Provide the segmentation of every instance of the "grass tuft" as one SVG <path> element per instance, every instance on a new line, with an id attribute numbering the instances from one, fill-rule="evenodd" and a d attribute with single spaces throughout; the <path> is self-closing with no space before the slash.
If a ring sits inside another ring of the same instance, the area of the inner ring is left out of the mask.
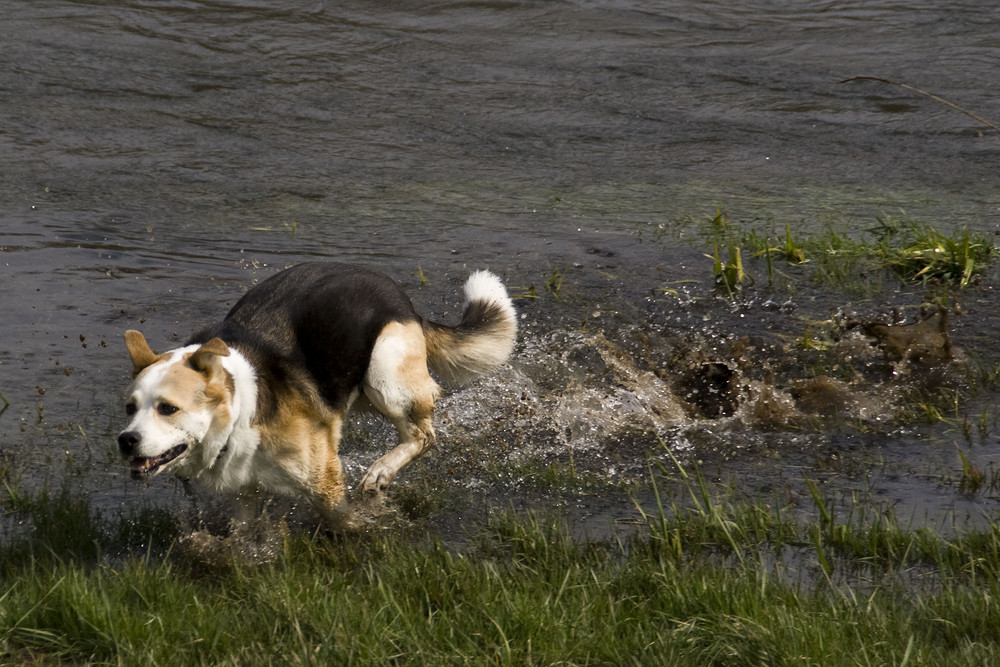
<path id="1" fill-rule="evenodd" d="M 861 233 L 852 233 L 829 226 L 823 232 L 809 236 L 794 237 L 790 224 L 785 225 L 782 242 L 776 245 L 770 240 L 782 236 L 771 229 L 766 234 L 755 228 L 744 229 L 732 222 L 726 213 L 718 210 L 704 227 L 706 237 L 713 250 L 712 258 L 716 285 L 725 288 L 730 298 L 742 287 L 753 283 L 741 251 L 746 249 L 753 258 L 764 257 L 769 287 L 773 287 L 776 270 L 772 264 L 776 258 L 791 266 L 808 264 L 813 278 L 825 284 L 837 286 L 851 293 L 872 294 L 882 289 L 882 274 L 891 276 L 906 283 L 934 284 L 964 289 L 981 277 L 992 262 L 995 254 L 993 240 L 987 235 L 963 227 L 946 234 L 933 226 L 886 216 L 878 218 L 875 226 Z M 720 248 L 729 248 L 728 259 L 722 259 Z"/>

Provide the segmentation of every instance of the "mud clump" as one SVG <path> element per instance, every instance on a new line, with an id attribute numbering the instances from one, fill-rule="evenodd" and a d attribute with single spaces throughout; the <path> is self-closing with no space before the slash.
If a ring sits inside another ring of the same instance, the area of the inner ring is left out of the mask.
<path id="1" fill-rule="evenodd" d="M 862 325 L 862 329 L 869 335 L 876 339 L 892 360 L 912 362 L 926 365 L 941 364 L 956 359 L 948 331 L 948 311 L 942 308 L 937 311 L 937 318 L 933 315 L 921 321 L 911 324 L 902 324 L 888 325 L 880 323 L 867 323 Z"/>
<path id="2" fill-rule="evenodd" d="M 937 387 L 959 387 L 967 384 L 968 369 L 966 356 L 961 349 L 953 345 L 950 337 L 948 310 L 939 308 L 929 315 L 914 323 L 906 324 L 901 323 L 887 324 L 876 322 L 861 323 L 861 330 L 876 341 L 877 346 L 882 349 L 891 366 L 891 373 L 894 378 L 906 378 L 908 383 L 916 388 L 929 389 Z"/>
<path id="3" fill-rule="evenodd" d="M 703 418 L 716 419 L 733 415 L 739 406 L 739 393 L 737 379 L 737 372 L 724 362 L 718 361 L 709 361 L 699 364 L 689 371 L 683 374 L 676 387 L 679 396 L 691 406 L 692 412 Z"/>
<path id="4" fill-rule="evenodd" d="M 283 552 L 285 540 L 289 533 L 286 521 L 274 521 L 265 514 L 249 521 L 231 520 L 228 535 L 217 535 L 204 528 L 196 530 L 178 539 L 175 545 L 173 556 L 183 562 L 211 570 L 228 568 L 235 564 L 246 564 L 257 565 L 275 561 Z"/>
<path id="5" fill-rule="evenodd" d="M 859 401 L 856 391 L 846 382 L 824 375 L 820 375 L 813 378 L 802 379 L 793 381 L 790 390 L 790 394 L 795 401 L 799 409 L 806 413 L 818 415 L 829 418 L 856 413 L 859 406 Z"/>

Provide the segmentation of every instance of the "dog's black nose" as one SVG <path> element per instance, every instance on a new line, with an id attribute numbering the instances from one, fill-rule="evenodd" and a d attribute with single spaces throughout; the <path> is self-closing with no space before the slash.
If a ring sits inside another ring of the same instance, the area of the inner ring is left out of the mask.
<path id="1" fill-rule="evenodd" d="M 135 431 L 127 431 L 121 433 L 118 437 L 118 446 L 120 451 L 123 456 L 131 456 L 135 451 L 135 449 L 141 440 L 141 435 Z"/>

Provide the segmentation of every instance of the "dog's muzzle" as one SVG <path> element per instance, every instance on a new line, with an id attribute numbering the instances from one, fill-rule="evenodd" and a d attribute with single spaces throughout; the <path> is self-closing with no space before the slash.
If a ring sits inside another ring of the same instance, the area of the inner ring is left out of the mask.
<path id="1" fill-rule="evenodd" d="M 141 434 L 136 431 L 125 431 L 118 436 L 118 444 L 119 450 L 123 457 L 128 459 L 131 475 L 135 479 L 143 479 L 153 475 L 163 466 L 174 460 L 186 451 L 189 446 L 185 443 L 178 444 L 162 454 L 154 457 L 143 457 L 134 455 L 142 439 Z"/>

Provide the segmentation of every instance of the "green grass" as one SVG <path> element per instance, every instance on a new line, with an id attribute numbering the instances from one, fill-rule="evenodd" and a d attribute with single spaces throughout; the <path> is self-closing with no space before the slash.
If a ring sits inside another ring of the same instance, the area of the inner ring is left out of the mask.
<path id="1" fill-rule="evenodd" d="M 719 211 L 702 226 L 704 238 L 714 252 L 711 256 L 717 285 L 723 286 L 731 297 L 736 286 L 754 282 L 750 270 L 740 258 L 740 250 L 755 258 L 763 258 L 769 288 L 774 286 L 776 273 L 787 279 L 788 275 L 775 268 L 775 261 L 790 266 L 807 265 L 805 273 L 817 282 L 855 294 L 873 294 L 883 289 L 887 277 L 905 283 L 932 284 L 963 289 L 976 281 L 992 263 L 995 254 L 993 240 L 987 235 L 964 227 L 946 233 L 931 225 L 886 216 L 878 219 L 876 225 L 861 231 L 848 231 L 828 223 L 821 232 L 803 236 L 794 235 L 788 223 L 781 232 L 773 229 L 762 231 L 756 227 L 732 222 L 726 213 Z M 729 262 L 724 262 L 720 257 L 718 247 L 729 247 Z"/>
<path id="2" fill-rule="evenodd" d="M 236 559 L 211 564 L 184 552 L 180 544 L 150 543 L 149 535 L 179 536 L 181 530 L 168 512 L 152 509 L 124 518 L 102 518 L 71 493 L 41 494 L 4 510 L 33 528 L 0 546 L 0 662 L 67 662 L 75 664 L 588 664 L 683 665 L 836 664 L 983 665 L 1000 660 L 1000 524 L 949 536 L 901 527 L 889 510 L 833 502 L 809 481 L 806 507 L 746 496 L 731 487 L 713 485 L 678 466 L 654 474 L 655 493 L 637 533 L 595 542 L 574 540 L 561 518 L 499 510 L 475 526 L 459 545 L 400 531 L 378 531 L 356 536 L 318 536 L 292 531 L 276 559 L 259 566 Z"/>
<path id="3" fill-rule="evenodd" d="M 948 236 L 929 225 L 919 225 L 887 217 L 879 220 L 879 225 L 874 231 L 878 250 L 877 257 L 901 279 L 908 282 L 935 281 L 956 285 L 963 289 L 982 272 L 994 254 L 992 241 L 981 234 L 974 233 L 967 229 L 960 229 Z"/>

